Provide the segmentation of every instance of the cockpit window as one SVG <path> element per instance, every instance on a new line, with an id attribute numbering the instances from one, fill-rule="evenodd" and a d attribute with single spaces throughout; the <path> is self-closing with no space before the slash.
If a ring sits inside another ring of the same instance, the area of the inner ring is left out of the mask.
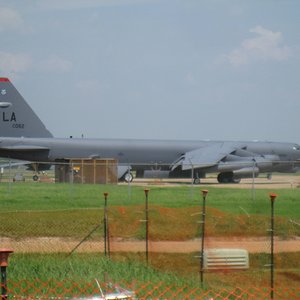
<path id="1" fill-rule="evenodd" d="M 295 145 L 293 148 L 294 150 L 298 150 L 299 151 L 300 150 L 300 146 L 299 145 Z"/>

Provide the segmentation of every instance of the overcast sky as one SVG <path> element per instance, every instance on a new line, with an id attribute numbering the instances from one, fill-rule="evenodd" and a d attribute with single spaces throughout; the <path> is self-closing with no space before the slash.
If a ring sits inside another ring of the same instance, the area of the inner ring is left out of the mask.
<path id="1" fill-rule="evenodd" d="M 0 76 L 10 78 L 19 91 L 44 122 L 47 128 L 57 137 L 75 136 L 114 138 L 244 140 L 266 140 L 300 142 L 300 1 L 294 0 L 235 1 L 226 0 L 24 0 L 0 0 Z"/>

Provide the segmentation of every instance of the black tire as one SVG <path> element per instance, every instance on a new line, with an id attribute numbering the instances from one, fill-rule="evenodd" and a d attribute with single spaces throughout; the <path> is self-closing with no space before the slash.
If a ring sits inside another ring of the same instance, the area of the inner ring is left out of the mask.
<path id="1" fill-rule="evenodd" d="M 33 177 L 33 181 L 38 181 L 39 180 L 39 176 L 38 175 L 34 175 Z"/>
<path id="2" fill-rule="evenodd" d="M 200 178 L 194 178 L 193 183 L 196 184 L 200 184 L 201 182 Z"/>
<path id="3" fill-rule="evenodd" d="M 232 172 L 227 172 L 229 173 L 220 173 L 217 178 L 218 182 L 220 183 L 227 184 L 232 183 L 237 184 L 242 180 L 239 178 L 234 178 L 234 176 Z"/>

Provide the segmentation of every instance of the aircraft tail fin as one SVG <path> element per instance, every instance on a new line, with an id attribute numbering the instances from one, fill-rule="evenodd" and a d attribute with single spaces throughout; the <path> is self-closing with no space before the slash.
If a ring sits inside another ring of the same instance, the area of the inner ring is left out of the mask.
<path id="1" fill-rule="evenodd" d="M 8 78 L 0 78 L 0 136 L 5 137 L 53 137 L 51 133 L 47 129 L 40 119 L 27 103 L 21 95 L 13 85 Z"/>

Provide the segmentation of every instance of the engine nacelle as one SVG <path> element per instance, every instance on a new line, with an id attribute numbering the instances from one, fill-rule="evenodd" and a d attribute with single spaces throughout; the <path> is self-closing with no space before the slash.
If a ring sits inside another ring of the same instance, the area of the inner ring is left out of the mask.
<path id="1" fill-rule="evenodd" d="M 233 171 L 233 174 L 234 178 L 250 178 L 254 176 L 255 177 L 257 177 L 259 173 L 259 168 L 255 167 L 254 168 L 248 167 L 247 168 L 243 168 L 236 170 Z"/>
<path id="2" fill-rule="evenodd" d="M 218 171 L 222 173 L 229 172 L 234 172 L 239 170 L 248 169 L 253 169 L 253 165 L 255 167 L 254 163 L 250 161 L 244 161 L 242 162 L 234 162 L 219 164 L 218 167 Z"/>

